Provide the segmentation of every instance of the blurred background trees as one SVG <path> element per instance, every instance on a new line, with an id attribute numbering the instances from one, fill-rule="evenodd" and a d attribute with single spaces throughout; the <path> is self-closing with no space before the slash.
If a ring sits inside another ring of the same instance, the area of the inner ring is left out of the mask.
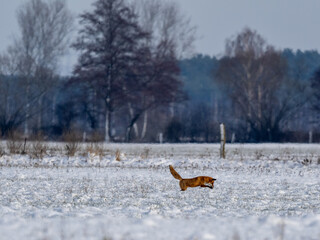
<path id="1" fill-rule="evenodd" d="M 21 5 L 17 12 L 17 19 L 20 31 L 19 35 L 15 37 L 14 43 L 8 47 L 8 51 L 3 55 L 2 59 L 6 69 L 4 75 L 11 76 L 7 82 L 7 86 L 14 86 L 14 97 L 10 104 L 9 98 L 13 96 L 6 96 L 4 103 L 6 110 L 2 115 L 3 122 L 11 123 L 7 130 L 4 129 L 2 134 L 6 135 L 8 131 L 13 130 L 24 123 L 23 131 L 25 136 L 29 136 L 31 129 L 41 129 L 44 125 L 43 119 L 44 115 L 44 110 L 49 107 L 46 102 L 46 98 L 54 97 L 50 92 L 56 84 L 57 76 L 57 63 L 59 59 L 67 50 L 69 34 L 72 28 L 73 18 L 64 1 L 60 0 L 55 0 L 47 2 L 42 0 L 31 0 Z M 51 120 L 54 116 L 52 115 L 47 117 Z M 11 91 L 9 87 L 6 91 Z"/>
<path id="2" fill-rule="evenodd" d="M 313 114 L 314 118 L 310 118 L 310 125 L 311 123 L 314 129 L 319 129 L 320 125 L 320 66 L 314 73 L 311 79 L 311 102 L 311 108 L 314 113 Z"/>
<path id="3" fill-rule="evenodd" d="M 132 128 L 134 128 L 136 138 L 144 139 L 147 130 L 148 110 L 155 109 L 161 106 L 166 106 L 184 97 L 180 90 L 182 84 L 178 78 L 179 72 L 177 55 L 183 51 L 180 43 L 176 38 L 176 30 L 180 26 L 177 17 L 178 9 L 173 5 L 163 5 L 156 2 L 147 2 L 137 8 L 142 13 L 139 18 L 134 8 L 122 0 L 99 0 L 94 5 L 94 11 L 84 13 L 80 18 L 81 28 L 77 40 L 73 45 L 75 49 L 81 52 L 74 74 L 73 80 L 82 83 L 86 86 L 83 90 L 87 91 L 87 96 L 93 92 L 99 99 L 105 103 L 105 141 L 113 140 L 116 130 L 113 126 L 118 112 L 122 110 L 121 115 L 125 117 L 122 121 L 127 121 L 125 132 L 127 142 L 131 139 Z M 147 15 L 148 10 L 158 8 L 157 14 L 150 19 Z M 138 129 L 137 121 L 144 115 L 144 120 L 141 133 Z M 187 44 L 191 44 L 190 39 Z"/>
<path id="4" fill-rule="evenodd" d="M 229 39 L 226 44 L 226 56 L 220 60 L 219 67 L 217 71 L 217 78 L 227 87 L 233 106 L 238 109 L 239 115 L 233 116 L 243 122 L 237 127 L 242 127 L 248 141 L 279 141 L 281 136 L 280 125 L 288 116 L 305 102 L 303 95 L 304 88 L 300 86 L 299 82 L 293 78 L 288 79 L 287 72 L 287 64 L 280 51 L 276 51 L 272 46 L 266 44 L 265 40 L 256 32 L 246 28 L 233 39 Z"/>
<path id="5" fill-rule="evenodd" d="M 17 16 L 20 32 L 6 52 L 0 54 L 0 132 L 2 137 L 7 137 L 12 131 L 18 131 L 22 136 L 27 137 L 40 132 L 49 139 L 59 139 L 65 132 L 76 131 L 86 140 L 141 142 L 157 142 L 163 135 L 166 142 L 215 142 L 219 140 L 219 125 L 222 121 L 226 125 L 228 141 L 253 142 L 310 141 L 310 132 L 314 142 L 320 140 L 319 118 L 320 88 L 320 54 L 316 51 L 294 51 L 290 49 L 279 50 L 266 42 L 263 36 L 250 28 L 246 28 L 226 41 L 225 54 L 219 57 L 193 54 L 193 45 L 196 36 L 195 27 L 175 2 L 151 0 L 96 0 L 91 11 L 87 11 L 79 17 L 78 37 L 71 39 L 74 19 L 63 0 L 29 0 L 18 9 Z M 59 72 L 59 61 L 72 44 L 79 55 L 72 76 L 62 76 Z"/>

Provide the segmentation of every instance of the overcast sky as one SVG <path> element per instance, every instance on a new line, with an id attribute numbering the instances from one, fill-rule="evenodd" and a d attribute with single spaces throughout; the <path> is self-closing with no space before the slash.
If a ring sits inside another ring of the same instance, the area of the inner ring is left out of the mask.
<path id="1" fill-rule="evenodd" d="M 191 17 L 192 23 L 197 26 L 197 30 L 198 38 L 195 45 L 197 52 L 211 55 L 220 56 L 223 54 L 225 41 L 229 37 L 237 34 L 245 27 L 249 27 L 255 30 L 266 39 L 268 43 L 279 49 L 288 48 L 306 50 L 320 50 L 320 0 L 176 0 L 187 15 Z M 27 0 L 0 0 L 0 51 L 5 50 L 12 40 L 12 36 L 18 32 L 18 28 L 16 20 L 16 10 L 18 6 Z M 70 10 L 77 14 L 85 10 L 89 9 L 91 4 L 95 0 L 67 0 Z"/>

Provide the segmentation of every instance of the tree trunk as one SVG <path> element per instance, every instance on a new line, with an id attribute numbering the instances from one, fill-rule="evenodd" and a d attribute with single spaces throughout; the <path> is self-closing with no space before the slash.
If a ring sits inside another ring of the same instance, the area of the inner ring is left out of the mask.
<path id="1" fill-rule="evenodd" d="M 126 141 L 129 142 L 131 137 L 130 134 L 131 136 L 131 132 L 132 128 L 136 123 L 136 122 L 139 118 L 141 114 L 142 113 L 139 113 L 137 114 L 132 118 L 130 123 L 127 127 L 126 136 Z"/>
<path id="2" fill-rule="evenodd" d="M 141 135 L 141 139 L 144 139 L 147 131 L 148 117 L 148 111 L 145 111 L 144 116 L 143 126 Z"/>
<path id="3" fill-rule="evenodd" d="M 30 85 L 28 80 L 27 79 L 26 95 L 26 107 L 25 116 L 24 133 L 25 137 L 28 137 L 29 133 L 29 126 L 28 122 L 29 124 L 30 108 L 29 95 L 30 89 Z"/>
<path id="4" fill-rule="evenodd" d="M 126 130 L 126 142 L 129 142 L 130 140 L 130 138 L 132 127 L 133 126 L 129 125 Z"/>
<path id="5" fill-rule="evenodd" d="M 53 127 L 56 123 L 56 113 L 55 115 L 56 109 L 56 103 L 57 97 L 56 95 L 58 94 L 54 93 L 52 103 L 52 108 L 51 106 L 52 110 L 51 124 Z"/>
<path id="6" fill-rule="evenodd" d="M 215 95 L 214 100 L 214 122 L 218 122 L 219 111 L 219 107 L 217 98 Z"/>
<path id="7" fill-rule="evenodd" d="M 175 115 L 174 104 L 175 103 L 170 103 L 169 109 L 170 111 L 170 118 L 173 119 Z"/>
<path id="8" fill-rule="evenodd" d="M 110 111 L 108 110 L 106 110 L 105 125 L 105 142 L 108 143 L 109 143 L 111 139 L 110 136 Z"/>
<path id="9" fill-rule="evenodd" d="M 38 100 L 38 104 L 39 110 L 40 110 L 38 114 L 37 128 L 38 132 L 41 128 L 42 126 L 42 105 L 43 95 L 41 95 Z"/>
<path id="10" fill-rule="evenodd" d="M 134 113 L 132 108 L 131 103 L 128 103 L 128 106 L 131 119 L 134 119 L 135 118 Z M 135 124 L 134 122 L 133 127 L 135 134 L 135 135 L 138 139 L 139 135 L 139 131 L 138 127 L 136 123 Z M 131 131 L 131 129 L 132 125 L 130 128 L 129 135 Z"/>

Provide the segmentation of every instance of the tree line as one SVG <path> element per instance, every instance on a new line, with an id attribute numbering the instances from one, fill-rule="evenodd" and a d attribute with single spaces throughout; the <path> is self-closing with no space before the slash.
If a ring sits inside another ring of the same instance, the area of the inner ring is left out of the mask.
<path id="1" fill-rule="evenodd" d="M 187 58 L 192 50 L 195 39 L 195 28 L 175 3 L 155 0 L 128 1 L 124 0 L 97 0 L 93 5 L 93 10 L 85 12 L 79 16 L 79 26 L 76 37 L 72 39 L 75 19 L 63 0 L 30 0 L 18 9 L 17 16 L 20 32 L 8 50 L 0 55 L 0 132 L 3 139 L 15 133 L 27 137 L 40 134 L 49 139 L 59 140 L 66 133 L 72 131 L 78 133 L 78 138 L 85 140 L 140 142 L 157 142 L 163 135 L 166 142 L 214 142 L 218 140 L 219 123 L 225 122 L 229 141 L 257 142 L 274 141 L 306 141 L 305 135 L 312 131 L 315 140 L 319 130 L 318 118 L 319 106 L 320 56 L 314 51 L 296 53 L 288 49 L 281 51 L 268 44 L 257 32 L 247 28 L 227 40 L 224 56 L 220 58 L 198 55 Z M 71 76 L 64 77 L 59 74 L 58 62 L 71 46 L 78 54 L 78 59 Z"/>
<path id="2" fill-rule="evenodd" d="M 222 58 L 211 57 L 199 55 L 190 59 L 181 60 L 182 77 L 185 81 L 185 88 L 192 100 L 188 115 L 196 119 L 194 123 L 201 122 L 203 135 L 198 130 L 196 137 L 205 138 L 206 129 L 211 128 L 208 126 L 204 127 L 203 123 L 213 124 L 217 126 L 219 122 L 224 122 L 228 128 L 228 139 L 243 142 L 272 142 L 291 141 L 298 142 L 319 141 L 319 85 L 320 55 L 316 50 L 306 51 L 293 51 L 289 49 L 277 50 L 272 46 L 267 44 L 263 37 L 249 28 L 245 28 L 237 35 L 227 40 L 225 54 Z M 210 127 L 218 132 L 217 127 Z M 210 136 L 218 136 L 217 132 Z M 219 139 L 209 139 L 216 142 Z M 181 128 L 191 130 L 185 126 Z M 208 116 L 202 120 L 202 116 Z M 196 112 L 201 110 L 202 114 Z"/>

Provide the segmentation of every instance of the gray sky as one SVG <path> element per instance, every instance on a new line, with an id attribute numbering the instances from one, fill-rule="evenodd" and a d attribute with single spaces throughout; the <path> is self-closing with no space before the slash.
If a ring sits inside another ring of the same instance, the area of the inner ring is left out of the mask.
<path id="1" fill-rule="evenodd" d="M 266 39 L 269 44 L 273 45 L 278 49 L 288 48 L 306 50 L 320 50 L 320 0 L 176 0 L 187 15 L 191 17 L 192 23 L 197 26 L 197 30 L 198 38 L 195 45 L 195 52 L 212 55 L 219 56 L 223 55 L 225 40 L 230 37 L 237 34 L 245 27 L 249 27 L 255 30 Z M 18 32 L 18 27 L 16 21 L 16 10 L 18 6 L 27 0 L 0 0 L 0 52 L 4 51 L 12 40 L 12 36 Z M 91 4 L 95 0 L 67 0 L 69 8 L 76 14 L 89 9 Z M 68 68 L 73 64 L 70 64 L 64 68 Z"/>

